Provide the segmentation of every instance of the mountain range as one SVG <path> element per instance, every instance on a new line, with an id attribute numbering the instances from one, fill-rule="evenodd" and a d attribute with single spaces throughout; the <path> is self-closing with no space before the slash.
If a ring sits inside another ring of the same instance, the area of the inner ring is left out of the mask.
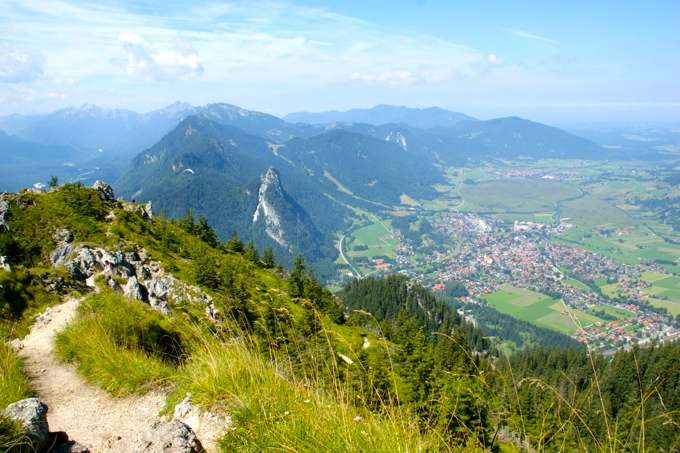
<path id="1" fill-rule="evenodd" d="M 596 144 L 556 128 L 515 117 L 481 121 L 465 115 L 436 108 L 418 109 L 380 105 L 373 108 L 317 114 L 292 114 L 282 118 L 222 103 L 196 107 L 180 103 L 143 115 L 127 110 L 108 110 L 88 105 L 40 116 L 16 116 L 0 118 L 1 142 L 8 162 L 31 169 L 21 184 L 30 186 L 41 173 L 43 182 L 52 174 L 83 179 L 117 179 L 114 185 L 117 194 L 143 202 L 151 201 L 155 211 L 170 217 L 182 217 L 187 210 L 208 218 L 222 241 L 237 233 L 242 240 L 252 240 L 259 249 L 272 245 L 287 265 L 297 253 L 303 253 L 323 276 L 336 257 L 334 242 L 337 233 L 347 227 L 349 217 L 359 209 L 372 214 L 397 206 L 405 199 L 431 199 L 436 196 L 435 185 L 446 183 L 441 168 L 486 163 L 505 165 L 508 160 L 549 158 L 604 159 L 607 151 Z M 2 190 L 17 190 L 18 176 L 9 175 Z"/>
<path id="2" fill-rule="evenodd" d="M 385 105 L 378 105 L 370 109 L 352 109 L 346 112 L 332 111 L 317 113 L 300 112 L 288 114 L 282 118 L 289 123 L 326 124 L 333 122 L 350 122 L 365 123 L 374 125 L 395 124 L 401 124 L 417 128 L 426 129 L 439 126 L 444 127 L 449 127 L 463 120 L 476 120 L 471 117 L 461 113 L 448 111 L 440 108 L 434 107 L 423 109 Z"/>

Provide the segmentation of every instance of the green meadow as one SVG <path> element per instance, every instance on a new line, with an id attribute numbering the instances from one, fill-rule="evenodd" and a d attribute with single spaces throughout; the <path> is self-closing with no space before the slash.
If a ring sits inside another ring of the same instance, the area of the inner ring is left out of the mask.
<path id="1" fill-rule="evenodd" d="M 680 277 L 674 276 L 668 276 L 667 274 L 647 272 L 643 274 L 643 280 L 652 285 L 643 291 L 650 296 L 647 300 L 654 306 L 666 308 L 670 314 L 675 316 L 680 315 Z"/>
<path id="2" fill-rule="evenodd" d="M 680 257 L 680 246 L 668 243 L 658 236 L 652 233 L 646 228 L 625 228 L 620 225 L 608 224 L 599 227 L 613 232 L 606 236 L 599 236 L 584 228 L 569 228 L 561 235 L 555 238 L 577 245 L 589 251 L 610 257 L 621 263 L 630 264 L 639 264 L 641 260 L 655 261 L 664 263 L 664 268 L 671 272 L 679 272 L 677 264 Z"/>
<path id="3" fill-rule="evenodd" d="M 561 200 L 580 196 L 580 191 L 576 187 L 562 183 L 531 179 L 510 179 L 502 180 L 487 181 L 469 185 L 463 185 L 461 192 L 466 201 L 472 205 L 477 211 L 494 213 L 499 215 L 512 213 L 515 217 L 519 214 L 534 216 L 536 214 L 555 212 L 555 203 Z"/>
<path id="4" fill-rule="evenodd" d="M 610 305 L 603 304 L 596 307 L 589 309 L 592 311 L 599 311 L 599 310 L 603 311 L 608 315 L 613 316 L 620 320 L 630 319 L 638 316 L 636 314 L 628 310 Z"/>
<path id="5" fill-rule="evenodd" d="M 521 320 L 529 321 L 537 325 L 568 334 L 572 334 L 579 328 L 602 320 L 597 317 L 578 310 L 569 308 L 560 300 L 554 299 L 542 294 L 510 285 L 505 283 L 498 291 L 486 295 L 484 299 L 501 313 L 507 314 Z"/>
<path id="6" fill-rule="evenodd" d="M 377 256 L 387 256 L 392 258 L 396 256 L 395 249 L 399 243 L 398 238 L 392 237 L 392 233 L 389 221 L 384 221 L 376 220 L 375 222 L 356 230 L 349 235 L 346 245 L 347 255 L 352 258 L 364 256 L 370 260 Z M 367 250 L 353 250 L 358 246 L 366 246 Z"/>

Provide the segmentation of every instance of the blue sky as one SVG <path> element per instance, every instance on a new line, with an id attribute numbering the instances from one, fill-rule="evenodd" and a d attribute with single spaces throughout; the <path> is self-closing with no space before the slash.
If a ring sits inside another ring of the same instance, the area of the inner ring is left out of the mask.
<path id="1" fill-rule="evenodd" d="M 680 121 L 680 4 L 676 0 L 466 1 L 425 0 L 263 1 L 129 1 L 87 2 L 44 0 L 0 0 L 0 114 L 45 112 L 86 103 L 146 112 L 180 100 L 196 105 L 225 102 L 281 116 L 291 112 L 337 110 L 386 104 L 420 107 L 436 106 L 484 118 L 515 115 L 548 123 L 603 121 Z"/>

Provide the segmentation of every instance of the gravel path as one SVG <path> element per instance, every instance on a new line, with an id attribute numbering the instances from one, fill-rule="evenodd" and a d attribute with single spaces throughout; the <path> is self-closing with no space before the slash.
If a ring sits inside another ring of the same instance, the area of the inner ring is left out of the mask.
<path id="1" fill-rule="evenodd" d="M 104 391 L 86 382 L 77 372 L 73 365 L 60 362 L 54 357 L 53 348 L 55 337 L 75 315 L 80 299 L 71 299 L 40 316 L 30 332 L 21 343 L 19 355 L 25 359 L 25 367 L 37 396 L 49 407 L 48 420 L 50 431 L 65 431 L 70 438 L 87 447 L 94 453 L 101 452 L 132 452 L 139 451 L 138 440 L 140 433 L 148 428 L 154 421 L 159 419 L 159 413 L 163 407 L 166 395 L 160 392 L 124 397 L 112 397 Z"/>

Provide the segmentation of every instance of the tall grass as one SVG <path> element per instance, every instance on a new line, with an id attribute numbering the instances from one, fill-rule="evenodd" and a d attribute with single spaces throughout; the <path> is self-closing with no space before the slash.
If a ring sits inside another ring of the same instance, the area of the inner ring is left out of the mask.
<path id="1" fill-rule="evenodd" d="M 504 405 L 507 430 L 503 430 L 502 437 L 509 443 L 513 443 L 523 451 L 540 452 L 578 451 L 604 453 L 633 452 L 680 452 L 680 411 L 674 409 L 677 405 L 676 397 L 664 397 L 664 386 L 669 379 L 678 379 L 677 364 L 674 369 L 667 369 L 650 381 L 639 365 L 635 347 L 630 353 L 634 364 L 634 369 L 616 368 L 616 361 L 596 363 L 603 359 L 591 351 L 587 352 L 588 374 L 580 376 L 584 382 L 573 382 L 572 377 L 563 373 L 561 383 L 550 382 L 546 379 L 522 375 L 510 367 L 497 374 L 500 380 L 502 392 L 508 398 Z M 631 376 L 636 383 L 627 394 L 618 396 L 628 402 L 615 416 L 612 412 L 611 390 L 605 392 L 605 387 L 622 376 Z M 656 439 L 647 434 L 653 432 Z M 653 364 L 647 361 L 647 368 Z"/>
<path id="2" fill-rule="evenodd" d="M 674 423 L 680 414 L 672 409 L 650 416 L 649 402 L 658 397 L 665 378 L 635 389 L 637 402 L 623 416 L 611 417 L 602 375 L 604 367 L 591 358 L 582 365 L 588 369 L 587 384 L 573 382 L 568 375 L 558 385 L 520 370 L 484 368 L 469 357 L 475 368 L 471 376 L 461 375 L 439 395 L 439 405 L 431 405 L 429 416 L 413 405 L 400 403 L 398 392 L 402 384 L 393 372 L 386 375 L 392 390 L 388 393 L 377 381 L 360 343 L 354 346 L 343 338 L 328 319 L 301 306 L 287 308 L 284 302 L 263 311 L 262 320 L 266 313 L 281 315 L 271 322 L 280 323 L 255 335 L 243 332 L 234 320 L 224 320 L 219 326 L 189 320 L 180 313 L 166 319 L 143 303 L 105 292 L 92 297 L 80 307 L 78 317 L 57 340 L 61 357 L 74 361 L 85 376 L 113 394 L 140 392 L 155 386 L 171 386 L 170 407 L 191 392 L 192 402 L 210 410 L 228 413 L 232 420 L 220 441 L 222 451 L 371 452 L 430 452 L 483 451 L 484 442 L 479 441 L 475 419 L 465 420 L 458 406 L 460 397 L 468 410 L 479 403 L 491 415 L 495 451 L 514 452 L 589 451 L 603 453 L 648 451 L 647 431 L 652 424 Z M 446 437 L 436 425 L 440 420 L 439 408 L 456 421 L 455 435 Z M 296 323 L 306 319 L 306 325 L 318 330 L 312 335 L 299 333 Z M 388 352 L 396 346 L 375 340 L 370 348 L 385 348 Z M 387 370 L 399 366 L 388 353 Z M 340 354 L 350 358 L 353 364 L 337 358 Z M 667 451 L 680 451 L 677 441 Z M 297 319 L 285 312 L 297 310 Z M 641 370 L 637 370 L 639 383 L 643 381 Z M 316 321 L 304 317 L 306 313 L 316 317 Z"/>
<path id="3" fill-rule="evenodd" d="M 106 291 L 92 296 L 79 307 L 77 319 L 58 335 L 56 341 L 56 351 L 63 360 L 74 363 L 83 376 L 114 395 L 138 393 L 142 393 L 151 388 L 172 383 L 177 374 L 176 364 L 182 359 L 178 333 L 174 331 L 171 324 L 151 308 L 139 301 L 126 299 L 120 295 Z"/>
<path id="4" fill-rule="evenodd" d="M 0 415 L 0 451 L 7 453 L 35 453 L 37 450 L 32 440 L 26 435 L 21 426 L 20 423 L 2 415 Z"/>
<path id="5" fill-rule="evenodd" d="M 0 342 L 0 411 L 12 403 L 32 396 L 33 394 L 28 378 L 23 369 L 21 360 L 10 346 L 4 340 Z M 18 423 L 6 417 L 0 415 L 0 451 L 21 453 L 34 451 L 31 441 L 24 433 Z"/>
<path id="6" fill-rule="evenodd" d="M 229 411 L 233 423 L 221 440 L 221 446 L 224 451 L 366 452 L 451 451 L 437 436 L 423 435 L 415 415 L 407 410 L 393 407 L 381 414 L 375 414 L 353 401 L 352 391 L 346 382 L 332 382 L 333 389 L 321 387 L 319 381 L 311 376 L 296 378 L 288 363 L 266 361 L 247 338 L 239 338 L 227 343 L 214 338 L 202 337 L 199 344 L 192 345 L 192 354 L 184 367 L 177 392 L 179 398 L 189 391 L 193 401 L 204 406 L 221 408 Z"/>
<path id="7" fill-rule="evenodd" d="M 0 341 L 0 408 L 4 408 L 8 405 L 19 400 L 30 397 L 33 393 L 27 376 L 23 368 L 21 359 L 17 356 L 12 347 L 3 341 Z"/>

